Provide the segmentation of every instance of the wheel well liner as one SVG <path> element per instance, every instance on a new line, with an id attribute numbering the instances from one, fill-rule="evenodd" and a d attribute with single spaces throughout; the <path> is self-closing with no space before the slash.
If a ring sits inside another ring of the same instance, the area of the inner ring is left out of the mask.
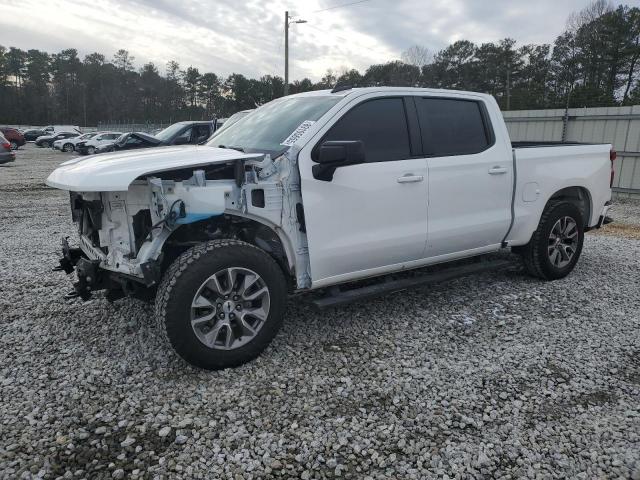
<path id="1" fill-rule="evenodd" d="M 263 250 L 273 258 L 281 268 L 287 279 L 295 280 L 295 266 L 288 247 L 282 237 L 273 226 L 251 218 L 232 214 L 222 215 L 180 226 L 170 234 L 163 247 L 162 272 L 166 269 L 177 256 L 193 246 L 209 241 L 219 239 L 235 239 L 247 242 Z"/>
<path id="2" fill-rule="evenodd" d="M 592 201 L 590 193 L 585 187 L 577 186 L 570 186 L 562 189 L 554 193 L 549 199 L 543 211 L 545 211 L 550 203 L 560 201 L 564 201 L 572 203 L 578 207 L 583 217 L 584 227 L 588 227 L 590 222 L 592 207 Z"/>

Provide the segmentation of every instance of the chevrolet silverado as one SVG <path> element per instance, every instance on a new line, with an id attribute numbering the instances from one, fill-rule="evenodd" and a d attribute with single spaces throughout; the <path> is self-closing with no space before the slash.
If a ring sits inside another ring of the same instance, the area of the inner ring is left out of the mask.
<path id="1" fill-rule="evenodd" d="M 47 185 L 69 191 L 72 219 L 77 224 L 79 247 L 73 248 L 63 238 L 63 255 L 58 269 L 78 275 L 72 295 L 87 299 L 95 290 L 106 290 L 107 299 L 155 295 L 156 317 L 171 345 L 186 361 L 208 370 L 240 365 L 261 354 L 281 326 L 288 294 L 316 290 L 327 293 L 317 301 L 320 306 L 338 305 L 351 299 L 482 270 L 482 262 L 460 265 L 459 260 L 508 249 L 519 254 L 528 273 L 545 280 L 561 279 L 572 271 L 581 254 L 584 232 L 608 222 L 615 153 L 608 144 L 512 143 L 498 106 L 491 96 L 478 93 L 410 88 L 377 87 L 356 89 L 344 88 L 291 95 L 265 104 L 215 136 L 204 146 L 174 146 L 103 155 L 67 161 L 49 175 Z M 404 277 L 376 283 L 370 279 L 451 261 L 453 266 L 426 277 Z M 342 288 L 366 278 L 360 288 Z"/>

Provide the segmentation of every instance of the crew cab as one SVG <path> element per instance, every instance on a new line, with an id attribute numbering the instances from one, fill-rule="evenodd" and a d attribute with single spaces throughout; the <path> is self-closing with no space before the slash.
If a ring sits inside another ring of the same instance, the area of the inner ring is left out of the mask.
<path id="1" fill-rule="evenodd" d="M 246 363 L 264 350 L 281 326 L 288 294 L 316 291 L 319 306 L 338 305 L 345 300 L 426 282 L 422 276 L 404 277 L 397 273 L 455 261 L 428 278 L 444 279 L 481 270 L 483 262 L 464 264 L 463 260 L 509 249 L 521 255 L 528 273 L 549 281 L 568 276 L 580 257 L 585 231 L 608 223 L 614 153 L 609 145 L 511 143 L 497 102 L 486 94 L 428 89 L 375 87 L 308 92 L 271 101 L 216 135 L 205 146 L 174 146 L 111 154 L 65 162 L 48 177 L 47 185 L 70 191 L 72 220 L 78 225 L 78 248 L 64 240 L 59 269 L 78 275 L 71 295 L 89 299 L 92 291 L 106 290 L 107 299 L 154 294 L 157 320 L 174 349 L 188 362 L 210 370 Z M 374 278 L 397 274 L 378 284 Z"/>

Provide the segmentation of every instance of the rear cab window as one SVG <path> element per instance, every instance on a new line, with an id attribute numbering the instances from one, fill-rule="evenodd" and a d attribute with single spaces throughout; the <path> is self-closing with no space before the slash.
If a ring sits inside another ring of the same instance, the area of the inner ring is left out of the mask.
<path id="1" fill-rule="evenodd" d="M 463 99 L 438 98 L 430 97 L 415 97 L 418 119 L 420 125 L 424 154 L 431 157 L 476 154 L 488 149 L 494 142 L 490 123 L 483 104 L 479 101 Z"/>

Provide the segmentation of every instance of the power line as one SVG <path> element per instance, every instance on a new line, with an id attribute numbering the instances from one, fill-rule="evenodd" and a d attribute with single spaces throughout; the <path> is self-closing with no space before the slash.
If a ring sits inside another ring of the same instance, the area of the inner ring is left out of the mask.
<path id="1" fill-rule="evenodd" d="M 370 1 L 371 0 L 360 0 L 358 1 L 352 2 L 344 4 L 336 5 L 322 9 L 315 11 L 309 13 L 318 13 L 330 10 L 346 7 L 355 5 L 363 3 Z"/>

